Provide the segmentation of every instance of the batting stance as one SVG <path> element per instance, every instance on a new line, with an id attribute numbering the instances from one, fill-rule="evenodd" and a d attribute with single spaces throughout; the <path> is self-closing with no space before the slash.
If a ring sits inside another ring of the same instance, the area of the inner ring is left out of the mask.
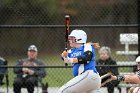
<path id="1" fill-rule="evenodd" d="M 71 63 L 73 66 L 73 72 L 74 78 L 72 79 L 64 85 L 58 90 L 58 93 L 100 93 L 99 88 L 100 90 L 101 83 L 101 79 L 95 67 L 95 50 L 93 45 L 86 43 L 87 38 L 87 34 L 82 30 L 77 30 L 77 29 L 72 31 L 68 38 L 71 49 L 66 52 L 65 50 L 62 54 L 62 59 L 63 59 L 65 63 Z"/>
<path id="2" fill-rule="evenodd" d="M 116 80 L 120 81 L 129 82 L 140 84 L 140 57 L 139 55 L 136 59 L 137 67 L 138 72 L 134 75 L 123 75 L 113 76 L 112 74 L 111 78 L 112 80 Z M 135 87 L 137 88 L 131 87 L 130 90 L 131 93 L 140 93 L 140 87 Z"/>

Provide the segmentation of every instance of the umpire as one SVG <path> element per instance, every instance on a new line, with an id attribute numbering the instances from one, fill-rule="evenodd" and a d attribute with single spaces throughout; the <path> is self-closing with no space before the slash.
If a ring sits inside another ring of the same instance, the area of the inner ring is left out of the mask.
<path id="1" fill-rule="evenodd" d="M 114 61 L 111 57 L 111 51 L 109 47 L 104 46 L 100 48 L 99 51 L 99 59 L 97 61 L 97 65 L 104 65 L 101 67 L 102 66 L 97 66 L 97 71 L 99 72 L 100 76 L 107 74 L 109 72 L 113 73 L 114 75 L 118 75 L 119 74 L 118 69 L 117 67 L 111 67 L 108 65 L 117 65 L 115 59 Z M 103 87 L 107 87 L 108 93 L 114 93 L 114 87 L 118 85 L 120 83 L 116 80 L 114 81 L 112 81 L 104 85 Z M 121 89 L 119 88 L 120 93 L 121 91 Z M 104 82 L 103 80 L 102 82 Z"/>
<path id="2" fill-rule="evenodd" d="M 32 93 L 34 92 L 34 88 L 37 84 L 40 78 L 45 77 L 46 73 L 45 68 L 37 67 L 39 68 L 35 67 L 30 68 L 24 67 L 22 68 L 14 68 L 14 73 L 16 74 L 16 78 L 15 76 L 13 87 L 14 85 L 14 93 L 21 93 L 21 88 L 23 87 L 27 88 L 28 92 L 28 93 Z M 37 58 L 38 51 L 36 46 L 35 45 L 31 45 L 31 47 L 30 45 L 27 52 L 28 58 L 24 59 L 18 60 L 15 66 L 40 66 L 42 65 L 43 67 L 44 63 L 40 60 L 38 59 Z"/>

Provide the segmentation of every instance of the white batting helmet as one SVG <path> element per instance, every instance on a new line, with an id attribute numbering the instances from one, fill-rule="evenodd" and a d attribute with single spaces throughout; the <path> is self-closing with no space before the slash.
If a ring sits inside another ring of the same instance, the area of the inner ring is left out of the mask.
<path id="1" fill-rule="evenodd" d="M 87 39 L 87 34 L 82 30 L 81 30 L 75 29 L 77 30 L 73 30 L 69 36 L 71 36 L 75 37 L 76 41 L 76 43 L 86 43 Z"/>
<path id="2" fill-rule="evenodd" d="M 136 59 L 136 63 L 140 62 L 140 57 L 139 55 Z"/>

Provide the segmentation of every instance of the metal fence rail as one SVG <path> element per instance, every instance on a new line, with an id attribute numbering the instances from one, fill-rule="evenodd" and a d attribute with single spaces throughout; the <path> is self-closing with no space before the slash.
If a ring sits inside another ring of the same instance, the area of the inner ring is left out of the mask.
<path id="1" fill-rule="evenodd" d="M 120 24 L 116 25 L 118 24 L 112 25 L 114 24 L 110 24 L 106 25 L 70 25 L 70 28 L 102 28 L 115 27 L 138 27 L 138 24 Z M 66 26 L 64 25 L 0 25 L 0 28 L 63 28 Z"/>

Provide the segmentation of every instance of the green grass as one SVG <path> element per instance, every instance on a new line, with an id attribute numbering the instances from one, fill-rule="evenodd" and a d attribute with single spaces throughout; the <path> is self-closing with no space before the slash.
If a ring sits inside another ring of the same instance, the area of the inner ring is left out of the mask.
<path id="1" fill-rule="evenodd" d="M 66 83 L 68 81 L 73 78 L 72 71 L 72 69 L 68 68 L 47 68 L 47 73 L 48 73 L 46 77 L 43 80 L 44 83 L 47 82 L 49 83 L 49 86 L 54 87 L 59 87 Z M 61 60 L 60 55 L 61 54 L 49 55 L 47 54 L 43 54 L 38 57 L 38 58 L 42 59 L 47 66 L 64 66 L 64 62 Z M 12 66 L 16 63 L 17 59 L 26 58 L 26 56 L 14 56 L 12 57 L 7 57 L 8 62 L 9 61 L 8 65 L 11 66 Z M 128 57 L 126 56 L 120 56 L 115 54 L 115 50 L 112 51 L 112 56 L 116 61 L 127 60 L 128 60 Z M 9 78 L 10 86 L 12 86 L 15 75 L 14 76 L 13 69 L 11 68 L 9 68 Z M 126 72 L 131 68 L 119 68 L 119 71 L 122 72 Z M 98 56 L 98 52 L 96 58 L 97 59 L 99 55 Z"/>
<path id="2" fill-rule="evenodd" d="M 48 75 L 44 78 L 43 79 L 44 84 L 46 82 L 50 83 L 49 84 L 49 86 L 54 87 L 59 87 L 66 83 L 68 81 L 73 78 L 72 71 L 72 69 L 70 68 L 46 68 L 47 74 Z M 41 56 L 38 58 L 42 59 L 47 66 L 64 66 L 64 62 L 61 60 L 60 56 L 50 56 L 52 55 L 48 56 L 49 55 L 45 56 Z M 10 87 L 14 86 L 12 85 L 14 80 L 15 74 L 13 72 L 13 68 L 9 68 L 8 71 L 9 81 Z M 8 58 L 9 63 L 8 64 L 9 66 L 13 66 L 16 62 L 17 61 L 17 57 L 10 57 L 12 58 Z M 18 57 L 21 58 L 27 58 L 25 57 Z"/>
<path id="3" fill-rule="evenodd" d="M 44 80 L 44 81 L 49 83 L 50 86 L 56 87 L 61 86 L 71 79 L 72 79 L 73 75 L 72 77 L 71 69 L 69 68 L 62 68 L 64 69 L 59 68 L 56 68 L 52 69 L 48 69 L 48 73 L 49 71 L 48 75 Z"/>
<path id="4" fill-rule="evenodd" d="M 43 83 L 48 82 L 49 84 L 49 86 L 54 87 L 58 87 L 59 85 L 59 87 L 66 83 L 68 81 L 73 78 L 71 68 L 47 68 L 48 75 L 47 73 L 47 75 L 44 79 L 43 77 L 43 81 L 42 79 Z M 13 72 L 13 70 L 14 69 L 10 68 L 8 73 L 9 77 L 9 82 L 11 87 L 12 86 L 15 75 Z M 5 80 L 4 81 L 5 83 Z"/>

